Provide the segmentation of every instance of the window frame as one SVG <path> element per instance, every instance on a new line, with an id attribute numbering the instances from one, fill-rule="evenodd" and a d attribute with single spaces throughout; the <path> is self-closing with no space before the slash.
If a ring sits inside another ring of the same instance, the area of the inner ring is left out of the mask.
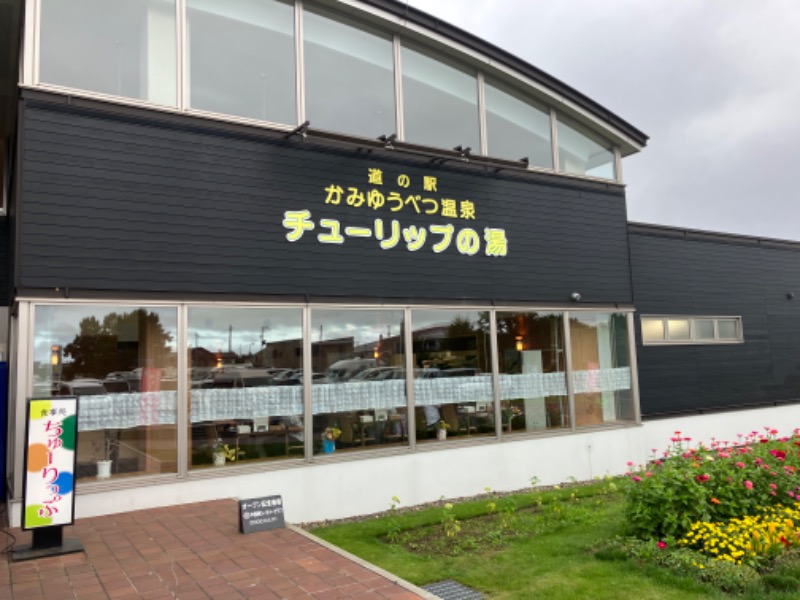
<path id="1" fill-rule="evenodd" d="M 743 321 L 741 316 L 725 315 L 687 315 L 641 314 L 639 320 L 639 329 L 643 346 L 666 346 L 689 345 L 719 345 L 744 344 Z M 670 339 L 668 324 L 670 320 L 689 320 L 689 339 Z M 644 333 L 644 324 L 646 320 L 658 321 L 662 322 L 663 339 L 646 339 Z M 736 321 L 737 338 L 721 338 L 719 332 L 719 321 Z M 709 321 L 713 322 L 714 338 L 698 338 L 696 332 L 696 321 Z"/>

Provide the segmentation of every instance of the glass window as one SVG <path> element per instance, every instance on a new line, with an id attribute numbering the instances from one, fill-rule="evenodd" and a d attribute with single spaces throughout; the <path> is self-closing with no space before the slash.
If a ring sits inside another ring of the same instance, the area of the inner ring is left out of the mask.
<path id="1" fill-rule="evenodd" d="M 665 337 L 665 333 L 664 320 L 661 318 L 641 318 L 642 335 L 643 341 L 663 341 Z"/>
<path id="2" fill-rule="evenodd" d="M 176 344 L 177 312 L 174 308 L 121 306 L 43 305 L 35 308 L 33 383 L 33 395 L 79 396 L 79 410 L 76 478 L 98 477 L 100 461 L 111 461 L 111 473 L 114 478 L 138 474 L 173 473 L 177 470 L 176 404 L 177 384 L 177 363 Z"/>
<path id="3" fill-rule="evenodd" d="M 669 340 L 690 340 L 690 323 L 689 319 L 667 319 L 667 328 Z"/>
<path id="4" fill-rule="evenodd" d="M 619 313 L 605 313 L 582 312 L 570 314 L 570 332 L 576 427 L 635 420 L 628 341 L 627 315 Z"/>
<path id="5" fill-rule="evenodd" d="M 697 340 L 714 340 L 714 319 L 693 319 L 693 337 Z"/>
<path id="6" fill-rule="evenodd" d="M 722 340 L 736 340 L 740 338 L 738 327 L 738 319 L 720 319 L 717 321 L 718 327 L 718 337 Z"/>
<path id="7" fill-rule="evenodd" d="M 477 154 L 480 148 L 476 74 L 452 65 L 443 58 L 427 51 L 417 50 L 404 46 L 402 50 L 402 67 L 404 126 L 404 138 L 407 142 L 450 149 L 458 145 L 469 147 Z"/>
<path id="8" fill-rule="evenodd" d="M 614 153 L 611 144 L 595 134 L 586 127 L 561 115 L 558 115 L 557 130 L 559 157 L 559 172 L 597 177 L 607 179 L 615 179 Z"/>
<path id="9" fill-rule="evenodd" d="M 394 133 L 396 128 L 393 48 L 391 36 L 366 31 L 348 20 L 315 10 L 305 10 L 303 26 L 306 115 L 313 127 L 374 138 L 380 135 Z"/>
<path id="10" fill-rule="evenodd" d="M 502 427 L 503 432 L 520 432 L 569 427 L 569 403 L 566 385 L 563 326 L 563 315 L 559 313 L 523 313 L 497 312 L 497 328 Z"/>
<path id="11" fill-rule="evenodd" d="M 403 310 L 313 309 L 311 333 L 313 372 L 314 451 L 325 453 L 342 450 L 353 451 L 370 447 L 407 444 L 407 409 Z"/>
<path id="12" fill-rule="evenodd" d="M 188 85 L 190 106 L 201 110 L 285 124 L 297 123 L 296 111 L 294 10 L 291 4 L 274 0 L 187 0 L 188 43 Z"/>
<path id="13" fill-rule="evenodd" d="M 517 160 L 527 157 L 531 166 L 553 168 L 550 116 L 547 108 L 505 89 L 486 82 L 485 87 L 485 98 L 488 151 L 489 155 L 512 160 Z"/>
<path id="14" fill-rule="evenodd" d="M 713 317 L 709 316 L 695 317 L 645 317 L 641 317 L 643 344 L 706 344 L 742 342 L 741 317 Z M 665 340 L 664 330 L 668 331 L 668 335 Z"/>
<path id="15" fill-rule="evenodd" d="M 495 429 L 491 372 L 490 313 L 485 311 L 420 309 L 412 312 L 416 436 L 419 443 L 431 440 L 480 435 L 495 435 Z"/>
<path id="16" fill-rule="evenodd" d="M 153 102 L 172 106 L 176 105 L 177 92 L 175 0 L 129 0 L 125 2 L 110 2 L 106 0 L 41 0 L 40 80 L 45 83 Z"/>
<path id="17" fill-rule="evenodd" d="M 302 311 L 298 308 L 223 308 L 218 307 L 189 307 L 188 322 L 190 393 L 190 467 L 222 466 L 261 460 L 304 456 L 304 437 L 302 383 Z"/>

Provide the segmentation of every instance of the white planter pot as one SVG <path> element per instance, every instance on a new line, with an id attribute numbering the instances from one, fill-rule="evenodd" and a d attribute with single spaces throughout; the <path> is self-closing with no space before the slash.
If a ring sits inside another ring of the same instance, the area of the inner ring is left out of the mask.
<path id="1" fill-rule="evenodd" d="M 441 441 L 442 440 L 446 440 L 447 436 L 447 430 L 445 429 L 437 429 L 437 439 Z"/>
<path id="2" fill-rule="evenodd" d="M 112 460 L 100 460 L 96 462 L 97 470 L 97 479 L 107 479 L 111 477 L 111 472 Z"/>
<path id="3" fill-rule="evenodd" d="M 224 466 L 226 462 L 225 454 L 222 452 L 212 452 L 213 466 Z"/>

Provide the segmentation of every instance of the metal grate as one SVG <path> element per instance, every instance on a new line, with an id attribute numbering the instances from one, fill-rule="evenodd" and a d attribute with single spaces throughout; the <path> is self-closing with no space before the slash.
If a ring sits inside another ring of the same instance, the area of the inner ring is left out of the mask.
<path id="1" fill-rule="evenodd" d="M 465 586 L 453 580 L 446 580 L 422 586 L 423 589 L 436 595 L 442 600 L 484 600 L 483 594 L 475 590 Z"/>

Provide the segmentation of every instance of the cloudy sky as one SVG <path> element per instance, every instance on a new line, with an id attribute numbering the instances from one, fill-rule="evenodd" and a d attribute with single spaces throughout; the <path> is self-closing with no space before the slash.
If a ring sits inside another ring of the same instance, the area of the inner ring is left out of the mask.
<path id="1" fill-rule="evenodd" d="M 623 161 L 630 220 L 800 241 L 800 35 L 800 0 L 468 0 L 408 0 L 409 4 L 445 20 L 512 53 L 584 93 L 650 136 L 644 151 Z"/>

